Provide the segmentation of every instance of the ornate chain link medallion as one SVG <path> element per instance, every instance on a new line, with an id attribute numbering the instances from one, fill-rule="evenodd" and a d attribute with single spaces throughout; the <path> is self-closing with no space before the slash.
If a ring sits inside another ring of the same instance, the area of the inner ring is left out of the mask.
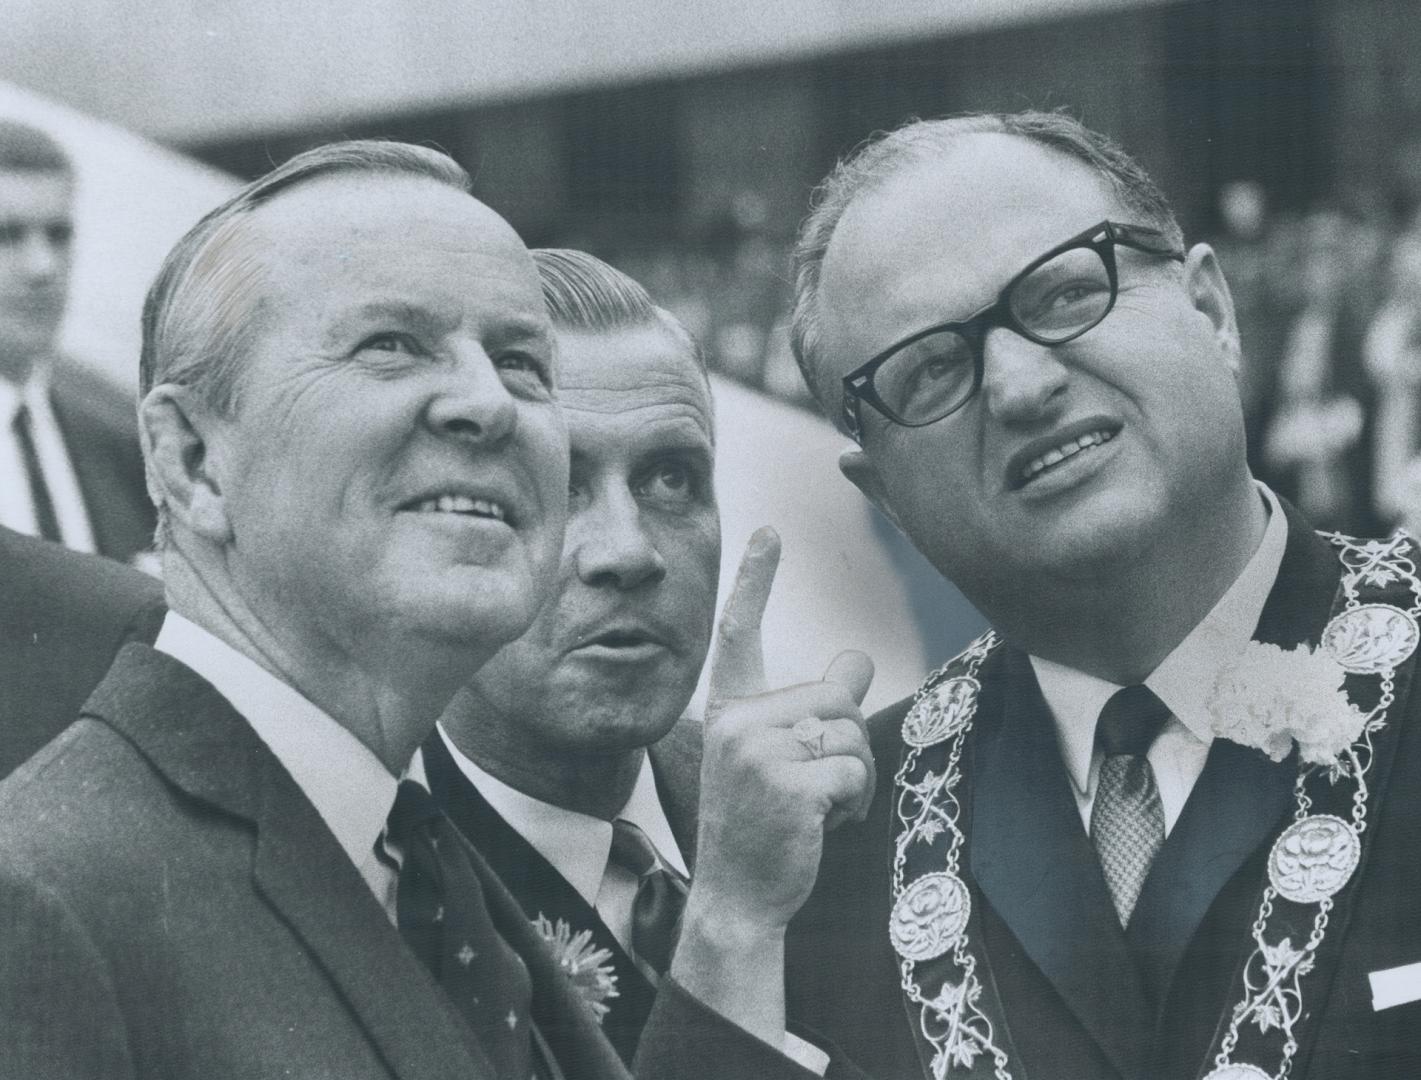
<path id="1" fill-rule="evenodd" d="M 1330 621 L 1322 636 L 1322 644 L 1345 669 L 1356 674 L 1376 674 L 1396 668 L 1414 653 L 1421 636 L 1415 617 L 1390 604 L 1366 604 L 1344 611 Z"/>
<path id="2" fill-rule="evenodd" d="M 1247 1064 L 1230 1064 L 1213 1070 L 1206 1076 L 1205 1080 L 1271 1080 L 1270 1075 L 1260 1068 Z"/>
<path id="3" fill-rule="evenodd" d="M 965 930 L 970 914 L 970 895 L 966 886 L 954 873 L 932 873 L 919 878 L 900 895 L 894 905 L 890 920 L 890 938 L 896 952 L 905 959 L 920 962 L 935 958 L 950 950 Z"/>
<path id="4" fill-rule="evenodd" d="M 950 738 L 975 711 L 980 685 L 975 678 L 963 676 L 948 680 L 933 687 L 913 706 L 904 720 L 902 733 L 905 742 L 912 746 L 925 748 Z"/>
<path id="5" fill-rule="evenodd" d="M 1299 904 L 1317 903 L 1334 895 L 1346 884 L 1359 863 L 1361 852 L 1361 840 L 1355 830 L 1344 820 L 1333 815 L 1310 815 L 1293 823 L 1281 834 L 1271 850 L 1268 867 L 1270 881 L 1274 889 L 1285 898 Z"/>

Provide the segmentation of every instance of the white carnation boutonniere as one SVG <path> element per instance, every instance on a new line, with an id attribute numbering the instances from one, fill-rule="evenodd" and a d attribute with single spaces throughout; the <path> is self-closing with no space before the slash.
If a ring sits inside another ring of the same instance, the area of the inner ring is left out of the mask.
<path id="1" fill-rule="evenodd" d="M 1344 756 L 1366 727 L 1366 716 L 1349 701 L 1342 685 L 1347 671 L 1326 651 L 1302 644 L 1290 650 L 1252 640 L 1245 646 L 1238 660 L 1220 673 L 1205 702 L 1215 736 L 1264 751 L 1273 761 L 1283 761 L 1296 743 L 1302 762 L 1344 770 L 1348 767 Z"/>
<path id="2" fill-rule="evenodd" d="M 540 913 L 533 922 L 535 927 L 551 951 L 560 969 L 568 979 L 576 995 L 586 1003 L 599 1024 L 609 1010 L 608 1000 L 619 996 L 616 972 L 611 962 L 612 954 L 609 949 L 594 947 L 591 931 L 585 929 L 574 934 L 568 923 L 560 918 L 554 923 Z"/>

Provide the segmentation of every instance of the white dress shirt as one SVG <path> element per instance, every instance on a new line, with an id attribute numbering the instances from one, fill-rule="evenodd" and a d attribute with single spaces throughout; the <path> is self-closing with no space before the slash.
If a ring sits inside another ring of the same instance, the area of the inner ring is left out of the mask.
<path id="1" fill-rule="evenodd" d="M 35 451 L 46 487 L 49 493 L 64 545 L 74 550 L 92 552 L 96 550 L 91 526 L 76 474 L 50 401 L 48 378 L 43 367 L 37 367 L 23 387 L 0 378 L 0 524 L 32 537 L 39 534 L 23 452 L 14 432 L 14 420 L 22 403 L 28 408 Z"/>
<path id="2" fill-rule="evenodd" d="M 394 922 L 397 871 L 376 857 L 376 849 L 400 782 L 359 739 L 305 697 L 250 658 L 205 629 L 174 612 L 167 613 L 154 647 L 178 660 L 208 681 L 247 721 L 296 782 Z"/>
<path id="3" fill-rule="evenodd" d="M 514 789 L 487 772 L 456 747 L 441 725 L 438 731 L 458 768 L 488 803 L 517 832 L 524 837 L 600 916 L 619 943 L 630 952 L 632 913 L 639 880 L 633 874 L 609 861 L 613 832 L 612 822 L 555 806 Z M 628 801 L 616 816 L 637 825 L 651 841 L 663 861 L 686 878 L 690 875 L 656 791 L 654 773 L 646 755 Z"/>
<path id="4" fill-rule="evenodd" d="M 1274 494 L 1265 485 L 1257 485 L 1270 511 L 1263 540 L 1238 577 L 1207 615 L 1143 682 L 1173 713 L 1147 754 L 1157 783 L 1168 836 L 1203 768 L 1213 739 L 1211 718 L 1204 704 L 1220 672 L 1235 660 L 1251 637 L 1280 568 L 1287 537 L 1287 520 Z M 1095 728 L 1104 705 L 1121 686 L 1033 655 L 1030 659 L 1056 726 L 1058 741 L 1083 823 L 1088 833 L 1102 755 L 1095 748 Z"/>

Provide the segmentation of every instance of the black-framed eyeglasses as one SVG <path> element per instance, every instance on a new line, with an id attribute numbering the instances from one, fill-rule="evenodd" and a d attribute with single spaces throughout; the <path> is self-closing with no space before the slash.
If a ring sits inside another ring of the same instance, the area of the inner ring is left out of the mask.
<path id="1" fill-rule="evenodd" d="M 1079 233 L 1032 261 L 1006 284 L 995 301 L 964 320 L 934 325 L 897 342 L 843 377 L 843 420 L 852 439 L 861 440 L 860 402 L 867 402 L 892 422 L 915 428 L 935 423 L 963 407 L 981 388 L 984 370 L 984 342 L 988 330 L 1000 325 L 1039 345 L 1059 345 L 1075 339 L 1099 324 L 1112 310 L 1119 290 L 1115 246 L 1122 245 L 1151 255 L 1183 262 L 1186 257 L 1157 229 L 1106 220 Z"/>

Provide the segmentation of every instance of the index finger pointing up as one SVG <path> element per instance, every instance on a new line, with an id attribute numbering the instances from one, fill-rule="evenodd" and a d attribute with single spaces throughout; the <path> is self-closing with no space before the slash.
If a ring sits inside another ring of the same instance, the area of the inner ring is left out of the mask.
<path id="1" fill-rule="evenodd" d="M 722 612 L 718 627 L 716 647 L 708 687 L 710 701 L 747 696 L 765 691 L 765 681 L 761 624 L 776 572 L 781 552 L 780 538 L 773 528 L 765 526 L 757 530 L 749 540 L 730 595 Z"/>

